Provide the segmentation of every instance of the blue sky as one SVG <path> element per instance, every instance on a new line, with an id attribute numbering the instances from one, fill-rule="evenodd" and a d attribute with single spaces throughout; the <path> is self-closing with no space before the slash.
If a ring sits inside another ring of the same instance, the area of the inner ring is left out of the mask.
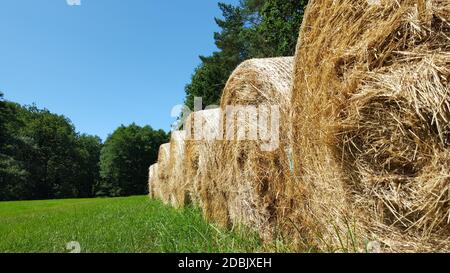
<path id="1" fill-rule="evenodd" d="M 216 50 L 212 33 L 218 30 L 213 18 L 222 15 L 215 0 L 81 0 L 81 6 L 68 6 L 65 0 L 2 0 L 0 10 L 0 90 L 5 93 L 6 99 L 24 104 L 36 103 L 38 107 L 69 117 L 79 132 L 99 135 L 103 140 L 119 125 L 135 122 L 140 125 L 148 124 L 157 129 L 161 128 L 167 131 L 174 120 L 170 113 L 173 106 L 182 103 L 185 95 L 184 88 L 195 68 L 200 63 L 198 55 L 207 55 Z M 221 2 L 237 4 L 238 0 L 222 0 Z"/>

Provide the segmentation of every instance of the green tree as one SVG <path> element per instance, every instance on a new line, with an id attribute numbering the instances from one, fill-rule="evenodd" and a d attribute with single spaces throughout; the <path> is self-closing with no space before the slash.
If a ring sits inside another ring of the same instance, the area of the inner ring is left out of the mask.
<path id="1" fill-rule="evenodd" d="M 0 200 L 16 200 L 88 197 L 93 196 L 92 186 L 98 182 L 99 172 L 99 157 L 101 146 L 100 138 L 84 135 L 78 136 L 72 123 L 66 117 L 54 114 L 44 109 L 39 109 L 35 106 L 29 106 L 25 107 L 18 104 L 0 99 L 0 106 Z"/>
<path id="2" fill-rule="evenodd" d="M 4 95 L 0 90 L 0 147 L 1 149 L 6 139 L 6 125 L 5 127 L 6 119 L 6 104 L 4 100 Z"/>
<path id="3" fill-rule="evenodd" d="M 29 139 L 34 148 L 26 159 L 31 176 L 35 182 L 35 186 L 34 193 L 37 198 L 46 198 L 44 199 L 56 198 L 77 197 L 77 191 L 75 186 L 78 172 L 76 143 L 77 137 L 74 127 L 70 121 L 66 117 L 53 114 L 46 109 L 42 110 L 34 106 L 24 109 L 23 114 L 23 118 L 26 125 L 21 131 L 21 135 Z"/>
<path id="4" fill-rule="evenodd" d="M 290 56 L 294 54 L 300 26 L 307 1 L 303 0 L 242 0 L 238 6 L 229 5 L 220 3 L 219 7 L 222 12 L 222 18 L 216 18 L 216 22 L 221 31 L 213 34 L 218 51 L 209 56 L 200 56 L 201 64 L 194 70 L 190 83 L 185 86 L 186 95 L 185 104 L 193 110 L 194 97 L 202 97 L 204 106 L 219 103 L 224 87 L 233 70 L 242 62 L 251 58 L 262 58 L 269 57 Z"/>
<path id="5" fill-rule="evenodd" d="M 18 200 L 31 198 L 32 194 L 33 182 L 29 179 L 30 175 L 26 168 L 26 164 L 23 160 L 31 152 L 31 147 L 26 139 L 15 133 L 23 125 L 18 118 L 18 106 L 3 100 L 3 94 L 0 94 L 0 200 Z"/>
<path id="6" fill-rule="evenodd" d="M 94 189 L 95 185 L 99 183 L 100 179 L 100 155 L 102 147 L 102 142 L 99 137 L 84 134 L 77 137 L 77 162 L 79 162 L 78 167 L 76 186 L 78 192 L 77 196 L 82 198 L 93 197 L 94 195 Z"/>
<path id="7" fill-rule="evenodd" d="M 155 131 L 149 126 L 141 127 L 135 124 L 127 126 L 121 126 L 112 134 L 107 138 L 101 151 L 100 172 L 102 182 L 96 188 L 96 194 L 99 196 L 127 196 L 132 195 L 145 194 L 146 190 L 148 171 L 148 167 L 157 160 L 157 154 L 160 145 L 168 141 L 168 135 L 162 130 Z"/>
<path id="8" fill-rule="evenodd" d="M 242 31 L 243 39 L 246 43 L 245 46 L 249 55 L 253 58 L 260 58 L 284 56 L 294 56 L 299 32 L 299 28 L 303 19 L 304 12 L 307 2 L 306 0 L 276 0 L 256 1 L 252 1 L 244 1 L 242 5 L 248 19 L 250 27 Z"/>
<path id="9" fill-rule="evenodd" d="M 216 23 L 222 31 L 214 33 L 214 37 L 216 45 L 219 50 L 208 57 L 200 56 L 201 63 L 196 69 L 189 84 L 185 88 L 187 96 L 185 102 L 190 109 L 193 109 L 195 96 L 203 98 L 203 107 L 213 104 L 218 104 L 223 89 L 230 74 L 237 65 L 247 58 L 244 47 L 244 43 L 241 39 L 241 32 L 244 27 L 245 21 L 245 17 L 241 8 L 230 5 L 218 3 L 223 15 L 223 19 L 215 18 Z"/>

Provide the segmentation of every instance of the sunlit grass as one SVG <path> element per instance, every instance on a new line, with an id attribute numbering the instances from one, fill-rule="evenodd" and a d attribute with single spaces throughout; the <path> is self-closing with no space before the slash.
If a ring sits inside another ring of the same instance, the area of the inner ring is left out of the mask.
<path id="1" fill-rule="evenodd" d="M 260 252 L 265 250 L 257 235 L 250 232 L 238 231 L 226 231 L 218 228 L 206 222 L 198 209 L 192 208 L 177 210 L 164 205 L 160 201 L 150 200 L 144 196 L 137 197 L 102 199 L 82 199 L 14 202 L 0 202 L 0 252 L 69 252 L 66 248 L 67 243 L 74 241 L 79 242 L 82 252 L 227 252 Z"/>

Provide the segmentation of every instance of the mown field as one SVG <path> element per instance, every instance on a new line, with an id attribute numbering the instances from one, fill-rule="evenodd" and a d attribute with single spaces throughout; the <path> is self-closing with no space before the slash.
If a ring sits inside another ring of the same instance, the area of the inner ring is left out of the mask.
<path id="1" fill-rule="evenodd" d="M 70 252 L 67 244 L 71 242 L 78 242 L 83 253 L 101 252 L 126 253 L 171 252 L 256 252 L 267 251 L 255 234 L 241 229 L 237 231 L 226 231 L 218 228 L 206 222 L 198 209 L 192 208 L 177 210 L 164 205 L 158 201 L 150 200 L 145 195 L 135 197 L 103 199 L 81 199 L 13 202 L 0 202 L 0 252 Z"/>

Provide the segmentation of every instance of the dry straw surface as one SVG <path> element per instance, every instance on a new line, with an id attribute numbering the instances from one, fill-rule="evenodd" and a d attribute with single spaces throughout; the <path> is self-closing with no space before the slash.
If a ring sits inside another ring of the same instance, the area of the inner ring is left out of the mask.
<path id="1" fill-rule="evenodd" d="M 349 248 L 360 250 L 364 248 L 364 242 L 374 240 L 380 242 L 384 251 L 449 251 L 450 247 L 450 93 L 449 89 L 450 71 L 450 1 L 436 0 L 384 0 L 378 1 L 356 0 L 310 0 L 302 26 L 295 61 L 292 112 L 292 123 L 295 177 L 288 183 L 292 196 L 289 218 L 296 231 L 298 242 L 312 243 L 320 249 L 331 251 Z M 286 225 L 284 230 L 294 230 Z"/>
<path id="2" fill-rule="evenodd" d="M 188 117 L 185 124 L 186 137 L 185 146 L 185 155 L 186 181 L 190 198 L 195 205 L 204 206 L 200 196 L 201 186 L 201 181 L 204 181 L 208 171 L 214 166 L 208 166 L 208 163 L 212 161 L 207 158 L 212 156 L 211 147 L 214 143 L 221 135 L 219 124 L 220 120 L 220 109 L 210 109 L 191 113 Z"/>
<path id="3" fill-rule="evenodd" d="M 220 182 L 221 174 L 218 168 L 222 165 L 223 159 L 218 151 L 222 143 L 223 131 L 220 125 L 221 119 L 221 109 L 212 109 L 193 113 L 188 120 L 186 128 L 191 134 L 191 139 L 187 141 L 186 152 L 186 157 L 194 157 L 186 160 L 187 166 L 195 168 L 187 171 L 196 174 L 195 178 L 190 183 L 192 191 L 191 196 L 196 196 L 194 198 L 208 220 L 212 221 L 221 226 L 228 227 L 230 223 L 228 212 L 226 204 L 227 199 L 223 191 L 220 190 Z M 198 158 L 195 158 L 195 154 L 198 154 Z M 192 161 L 194 164 L 187 164 Z M 198 166 L 194 166 L 197 161 Z"/>
<path id="4" fill-rule="evenodd" d="M 188 190 L 188 186 L 186 182 L 185 161 L 184 155 L 185 147 L 186 131 L 173 131 L 171 135 L 170 146 L 170 151 L 168 169 L 170 174 L 168 179 L 169 199 L 171 205 L 177 208 L 181 208 L 190 203 L 190 200 Z"/>
<path id="5" fill-rule="evenodd" d="M 285 149 L 289 138 L 288 125 L 293 63 L 293 57 L 283 58 L 253 59 L 242 63 L 231 75 L 224 90 L 221 101 L 222 117 L 221 123 L 224 130 L 224 140 L 216 147 L 215 154 L 219 155 L 217 172 L 218 194 L 220 198 L 226 199 L 224 203 L 232 224 L 237 225 L 243 224 L 251 227 L 260 232 L 262 238 L 269 240 L 273 238 L 276 230 L 275 225 L 279 216 L 279 200 L 282 196 L 284 184 L 286 180 L 284 176 L 289 166 L 287 155 Z M 274 146 L 269 149 L 265 147 L 270 143 Z M 235 107 L 245 107 L 240 109 Z"/>
<path id="6" fill-rule="evenodd" d="M 160 186 L 158 183 L 158 163 L 151 165 L 149 169 L 149 179 L 148 184 L 149 194 L 150 198 L 160 198 L 159 187 Z"/>
<path id="7" fill-rule="evenodd" d="M 170 143 L 160 145 L 158 156 L 158 168 L 157 172 L 158 184 L 158 193 L 157 197 L 161 200 L 166 204 L 169 204 L 170 199 L 169 178 L 171 174 L 169 170 L 170 145 Z"/>
<path id="8" fill-rule="evenodd" d="M 185 149 L 185 158 L 186 178 L 186 182 L 188 186 L 188 190 L 193 204 L 200 204 L 200 199 L 197 193 L 196 186 L 198 180 L 199 174 L 199 158 L 200 156 L 198 147 L 200 143 L 194 139 L 195 128 L 194 125 L 195 118 L 198 112 L 194 112 L 188 116 L 185 122 L 184 128 L 186 132 Z"/>

